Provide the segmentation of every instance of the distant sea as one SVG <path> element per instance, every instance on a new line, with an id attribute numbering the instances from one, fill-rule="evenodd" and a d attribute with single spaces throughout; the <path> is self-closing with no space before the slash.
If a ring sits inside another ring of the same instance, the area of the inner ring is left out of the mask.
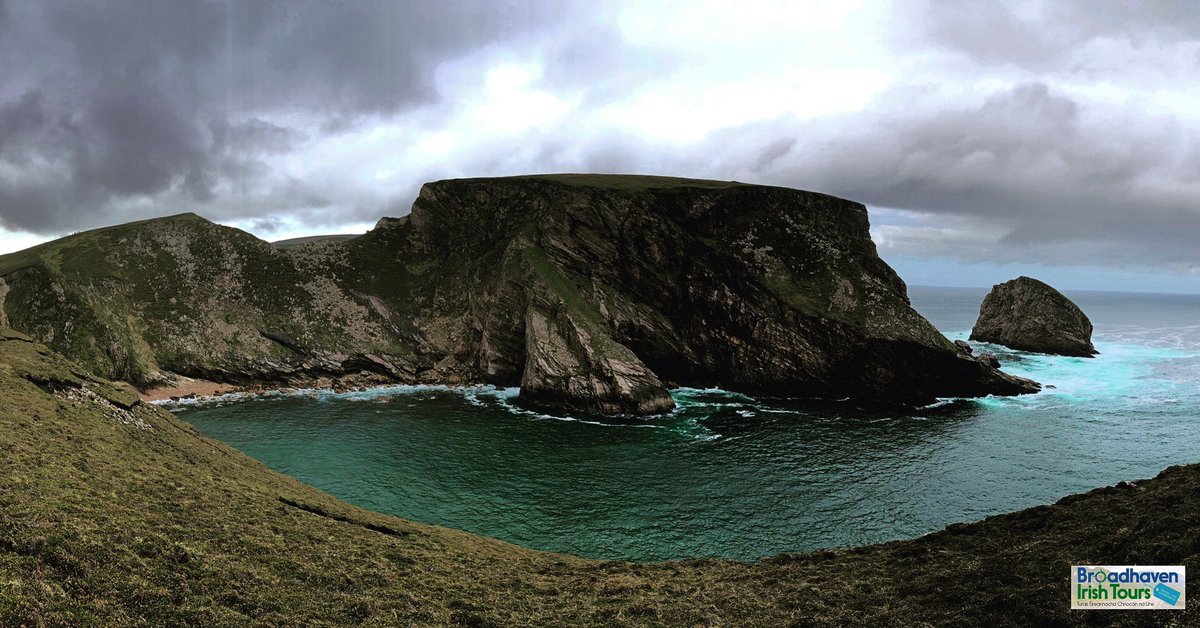
<path id="1" fill-rule="evenodd" d="M 752 398 L 718 390 L 676 389 L 677 412 L 648 420 L 610 420 L 535 412 L 516 405 L 516 389 L 397 387 L 345 394 L 313 392 L 173 407 L 184 420 L 270 466 L 355 504 L 409 519 L 467 530 L 535 548 L 598 558 L 652 560 L 707 556 L 755 559 L 784 552 L 857 545 L 918 536 L 951 524 L 1055 501 L 1064 496 L 1121 481 L 1151 477 L 1169 465 L 1200 462 L 1200 296 L 1089 292 L 1066 292 L 1095 323 L 1094 341 L 1101 354 L 1092 359 L 1043 356 L 975 343 L 976 349 L 997 352 L 1005 369 L 1049 386 L 1036 396 L 945 401 L 912 412 L 879 412 L 834 402 L 816 404 Z M 985 289 L 910 287 L 912 304 L 951 339 L 967 338 Z"/>

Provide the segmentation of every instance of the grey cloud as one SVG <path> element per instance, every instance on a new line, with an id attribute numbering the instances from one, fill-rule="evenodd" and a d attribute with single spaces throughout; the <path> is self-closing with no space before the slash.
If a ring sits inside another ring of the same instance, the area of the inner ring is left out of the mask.
<path id="1" fill-rule="evenodd" d="M 17 151 L 28 150 L 27 142 L 49 121 L 42 93 L 31 90 L 12 102 L 0 104 L 0 156 L 9 159 L 21 159 Z"/>
<path id="2" fill-rule="evenodd" d="M 786 117 L 718 130 L 694 144 L 665 143 L 621 129 L 587 127 L 588 115 L 656 83 L 689 62 L 653 45 L 632 44 L 614 25 L 615 4 L 596 8 L 582 3 L 484 2 L 165 1 L 12 3 L 0 0 L 0 145 L 0 225 L 49 234 L 184 210 L 272 230 L 300 223 L 315 230 L 405 213 L 423 179 L 561 171 L 636 172 L 757 181 L 819 190 L 919 216 L 917 223 L 886 231 L 895 250 L 1005 261 L 1015 255 L 1062 259 L 1062 252 L 1113 263 L 1197 266 L 1193 235 L 1200 232 L 1200 138 L 1193 122 L 1085 98 L 1068 89 L 1098 76 L 1119 88 L 1145 74 L 1111 71 L 1128 59 L 1095 54 L 1109 44 L 1165 61 L 1137 67 L 1194 84 L 1195 68 L 1179 61 L 1200 32 L 1200 13 L 1181 3 L 929 3 L 902 6 L 889 20 L 891 52 L 918 67 L 861 111 L 807 120 Z M 285 169 L 287 157 L 326 138 L 394 120 L 417 130 L 452 125 L 457 103 L 441 102 L 439 70 L 532 58 L 541 61 L 544 72 L 536 87 L 580 103 L 567 119 L 502 141 L 479 140 L 453 162 L 412 166 L 394 190 L 296 180 Z"/>
<path id="3" fill-rule="evenodd" d="M 1130 1 L 1126 0 L 1094 0 L 1087 2 L 1052 0 L 1044 2 L 956 2 L 948 0 L 930 0 L 917 10 L 918 19 L 908 19 L 900 22 L 911 26 L 909 43 L 931 44 L 963 54 L 978 62 L 988 64 L 1010 64 L 1038 71 L 1075 71 L 1088 69 L 1097 60 L 1081 59 L 1066 63 L 1087 42 L 1103 38 L 1125 41 L 1136 47 L 1197 41 L 1200 36 L 1200 15 L 1190 3 L 1171 0 Z"/>
<path id="4" fill-rule="evenodd" d="M 209 142 L 200 124 L 179 115 L 166 99 L 152 92 L 99 94 L 78 111 L 68 111 L 39 92 L 30 92 L 11 102 L 0 105 L 0 163 L 18 174 L 4 185 L 9 190 L 0 212 L 6 226 L 36 230 L 67 228 L 88 223 L 82 210 L 92 205 L 102 206 L 109 197 L 152 196 L 177 188 L 198 199 L 211 198 L 213 185 L 212 158 L 207 152 Z"/>
<path id="5" fill-rule="evenodd" d="M 277 154 L 288 152 L 307 138 L 303 132 L 257 118 L 252 118 L 246 121 L 230 123 L 221 119 L 211 125 L 215 146 L 233 151 Z"/>
<path id="6" fill-rule="evenodd" d="M 915 113 L 899 109 L 866 121 L 862 117 L 819 125 L 798 125 L 785 119 L 756 132 L 762 137 L 757 159 L 773 157 L 760 176 L 777 183 L 818 189 L 874 205 L 947 216 L 973 217 L 1006 227 L 999 246 L 1057 245 L 1067 242 L 1121 242 L 1147 259 L 1181 261 L 1196 258 L 1193 235 L 1200 232 L 1196 156 L 1200 136 L 1170 119 L 1111 119 L 1103 115 L 1093 116 L 1073 100 L 1035 82 L 995 94 L 979 107 Z M 785 156 L 775 157 L 780 140 L 767 141 L 780 135 L 797 138 L 797 144 Z"/>
<path id="7" fill-rule="evenodd" d="M 285 226 L 280 219 L 273 217 L 268 218 L 262 218 L 254 220 L 250 227 L 252 231 L 261 231 L 274 232 L 279 230 Z"/>
<path id="8" fill-rule="evenodd" d="M 859 113 L 802 121 L 788 117 L 721 130 L 694 146 L 664 146 L 620 131 L 601 135 L 582 147 L 557 135 L 524 137 L 521 143 L 542 148 L 520 159 L 484 146 L 474 158 L 456 165 L 472 175 L 494 175 L 538 171 L 641 172 L 755 181 L 823 191 L 884 208 L 902 209 L 922 218 L 914 227 L 890 230 L 895 251 L 1010 261 L 1017 257 L 1063 260 L 1062 250 L 1078 258 L 1112 264 L 1183 263 L 1196 258 L 1192 234 L 1200 232 L 1200 213 L 1196 212 L 1200 135 L 1169 117 L 1114 116 L 1112 111 L 1083 104 L 1041 82 L 1000 89 L 975 106 L 946 106 L 923 89 L 902 86 L 880 97 L 877 106 Z M 428 172 L 429 178 L 452 173 Z"/>
<path id="9" fill-rule="evenodd" d="M 1020 65 L 1042 65 L 1076 44 L 1075 40 L 1065 41 L 1045 33 L 1037 25 L 1018 16 L 1005 3 L 973 3 L 935 2 L 924 11 L 924 19 L 917 22 L 919 29 L 917 34 L 922 41 L 928 38 L 949 49 L 970 55 L 975 59 L 987 63 L 1014 63 Z"/>
<path id="10" fill-rule="evenodd" d="M 257 188 L 257 194 L 239 196 L 241 215 L 283 211 L 276 203 L 299 196 L 312 202 L 320 195 L 296 193 L 295 184 L 271 170 L 268 156 L 285 154 L 306 139 L 303 132 L 277 124 L 274 118 L 305 119 L 322 132 L 334 133 L 356 125 L 361 117 L 393 116 L 438 99 L 433 78 L 441 63 L 493 45 L 524 46 L 586 6 L 581 3 L 397 2 L 386 0 L 351 2 L 250 0 L 240 1 L 136 0 L 119 4 L 64 0 L 0 8 L 0 58 L 14 61 L 0 79 L 0 165 L 18 173 L 6 185 L 0 220 L 6 227 L 46 233 L 143 217 L 146 205 L 133 202 L 138 197 L 154 198 L 153 213 L 168 213 L 199 202 L 199 210 L 221 220 L 226 205 L 212 202 L 222 190 Z M 52 165 L 61 177 L 54 181 L 28 168 L 30 161 Z M 264 182 L 284 186 L 279 194 L 262 189 Z"/>
<path id="11" fill-rule="evenodd" d="M 565 19 L 580 3 L 521 3 L 366 0 L 344 3 L 315 0 L 288 2 L 267 0 L 206 2 L 146 0 L 126 3 L 123 10 L 92 2 L 59 3 L 50 12 L 49 21 L 61 39 L 70 42 L 81 77 L 144 86 L 151 80 L 171 85 L 171 91 L 185 100 L 196 98 L 202 107 L 225 105 L 243 110 L 295 109 L 343 115 L 347 112 L 391 113 L 417 102 L 434 100 L 433 72 L 441 62 L 483 46 L 537 34 Z"/>
<path id="12" fill-rule="evenodd" d="M 189 188 L 202 197 L 206 194 L 206 141 L 197 122 L 180 115 L 165 98 L 151 91 L 105 95 L 96 100 L 73 126 L 79 144 L 73 150 L 74 170 L 77 183 L 119 196 L 152 195 L 170 188 L 180 176 Z"/>
<path id="13" fill-rule="evenodd" d="M 582 108 L 602 106 L 627 95 L 641 85 L 678 68 L 680 62 L 666 51 L 645 45 L 636 45 L 627 41 L 614 24 L 594 23 L 566 33 L 550 46 L 541 83 L 555 90 L 583 90 Z"/>
<path id="14" fill-rule="evenodd" d="M 0 221 L 0 226 L 22 228 L 29 224 L 39 224 L 38 216 L 50 217 L 54 215 L 62 204 L 73 202 L 75 197 L 60 190 L 56 190 L 50 186 L 48 181 L 39 181 L 35 183 L 5 181 L 0 187 L 0 207 L 17 208 L 20 212 L 20 222 L 15 222 L 7 217 L 9 212 L 6 211 L 4 219 Z"/>
<path id="15" fill-rule="evenodd" d="M 797 143 L 797 138 L 791 137 L 789 138 L 782 138 L 772 142 L 760 150 L 755 160 L 753 168 L 754 172 L 760 173 L 766 170 L 777 161 L 790 153 Z"/>

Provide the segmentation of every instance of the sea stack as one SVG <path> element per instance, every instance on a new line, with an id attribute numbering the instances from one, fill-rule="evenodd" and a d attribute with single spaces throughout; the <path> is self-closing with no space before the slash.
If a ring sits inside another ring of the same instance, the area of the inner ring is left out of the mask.
<path id="1" fill-rule="evenodd" d="M 971 340 L 995 343 L 1019 350 L 1068 356 L 1091 357 L 1098 353 L 1091 341 L 1093 325 L 1079 307 L 1056 289 L 1037 279 L 1023 276 L 995 285 L 982 302 L 979 316 L 970 336 Z"/>

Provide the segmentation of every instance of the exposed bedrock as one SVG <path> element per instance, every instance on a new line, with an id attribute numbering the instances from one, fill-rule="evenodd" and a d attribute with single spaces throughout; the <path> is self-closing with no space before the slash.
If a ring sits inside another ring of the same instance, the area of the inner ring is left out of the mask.
<path id="1" fill-rule="evenodd" d="M 1091 341 L 1092 323 L 1077 305 L 1051 286 L 1033 278 L 1023 276 L 994 286 L 981 304 L 979 317 L 969 337 L 973 340 L 995 343 L 1019 350 L 1068 356 L 1091 357 L 1098 353 Z"/>

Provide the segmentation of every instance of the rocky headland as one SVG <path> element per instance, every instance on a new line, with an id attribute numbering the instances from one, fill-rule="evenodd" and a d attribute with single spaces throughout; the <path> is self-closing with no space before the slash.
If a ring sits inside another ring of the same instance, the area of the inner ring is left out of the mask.
<path id="1" fill-rule="evenodd" d="M 408 217 L 383 219 L 366 235 L 273 246 L 246 233 L 187 214 L 82 233 L 0 258 L 0 310 L 8 324 L 81 363 L 90 374 L 129 382 L 142 389 L 174 385 L 183 377 L 243 386 L 401 383 L 490 384 L 519 387 L 527 403 L 588 412 L 651 414 L 671 409 L 670 386 L 720 387 L 750 394 L 921 404 L 941 398 L 1036 392 L 1036 383 L 1009 375 L 962 353 L 910 306 L 903 281 L 876 255 L 863 205 L 822 194 L 738 183 L 620 175 L 550 175 L 426 183 Z"/>
<path id="2" fill-rule="evenodd" d="M 972 330 L 970 339 L 1003 345 L 1018 350 L 1067 356 L 1092 357 L 1098 353 L 1091 341 L 1092 323 L 1079 307 L 1056 289 L 1036 279 L 1023 276 L 994 286 L 981 304 L 979 317 Z"/>

